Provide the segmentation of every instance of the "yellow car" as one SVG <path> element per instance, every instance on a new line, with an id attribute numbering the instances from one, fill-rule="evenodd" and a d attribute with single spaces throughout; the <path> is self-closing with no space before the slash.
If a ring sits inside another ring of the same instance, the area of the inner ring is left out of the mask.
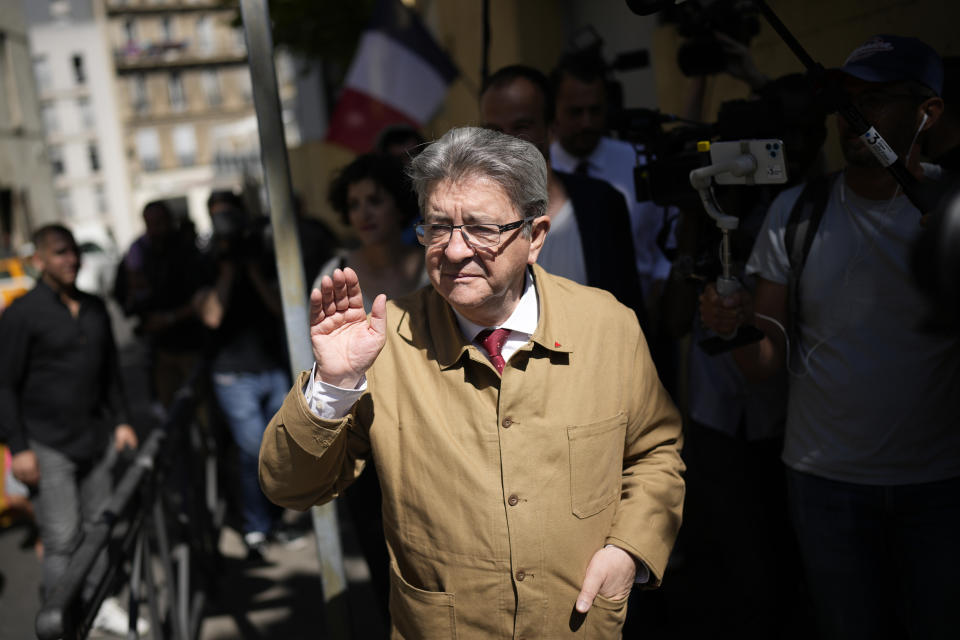
<path id="1" fill-rule="evenodd" d="M 0 258 L 0 314 L 15 299 L 25 293 L 33 287 L 35 281 L 26 271 L 23 259 L 15 257 Z"/>

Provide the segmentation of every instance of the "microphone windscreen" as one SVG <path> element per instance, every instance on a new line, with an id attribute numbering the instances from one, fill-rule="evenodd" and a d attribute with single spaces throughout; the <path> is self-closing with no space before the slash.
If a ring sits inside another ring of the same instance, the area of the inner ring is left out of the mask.
<path id="1" fill-rule="evenodd" d="M 675 4 L 675 0 L 626 0 L 626 4 L 631 11 L 637 15 L 646 16 L 651 15 L 671 5 Z"/>

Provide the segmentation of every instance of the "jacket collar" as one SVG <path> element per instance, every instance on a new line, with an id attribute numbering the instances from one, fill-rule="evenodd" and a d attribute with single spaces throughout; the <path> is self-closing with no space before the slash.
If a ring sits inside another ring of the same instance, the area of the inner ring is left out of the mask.
<path id="1" fill-rule="evenodd" d="M 486 358 L 472 342 L 461 332 L 452 308 L 431 286 L 424 293 L 424 303 L 415 307 L 424 317 L 419 319 L 406 312 L 397 329 L 400 336 L 409 341 L 414 341 L 416 333 L 426 337 L 426 343 L 431 346 L 440 367 L 446 369 L 455 366 L 466 352 L 471 358 L 486 362 Z M 552 352 L 569 353 L 573 351 L 574 346 L 570 341 L 570 334 L 565 328 L 566 322 L 562 310 L 557 303 L 560 295 L 551 276 L 538 265 L 533 265 L 530 270 L 536 289 L 539 307 L 539 320 L 535 331 L 531 338 L 531 344 L 522 349 L 531 349 L 534 344 Z"/>

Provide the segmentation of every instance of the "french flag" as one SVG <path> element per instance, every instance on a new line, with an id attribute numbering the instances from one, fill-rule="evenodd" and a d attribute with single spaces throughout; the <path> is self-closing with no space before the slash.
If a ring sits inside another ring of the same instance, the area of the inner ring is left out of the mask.
<path id="1" fill-rule="evenodd" d="M 360 153 L 370 152 L 378 134 L 385 126 L 403 123 L 419 128 L 425 124 L 440 105 L 458 72 L 446 53 L 438 46 L 417 15 L 397 0 L 378 0 L 370 26 L 363 33 L 340 95 L 330 120 L 326 139 Z"/>

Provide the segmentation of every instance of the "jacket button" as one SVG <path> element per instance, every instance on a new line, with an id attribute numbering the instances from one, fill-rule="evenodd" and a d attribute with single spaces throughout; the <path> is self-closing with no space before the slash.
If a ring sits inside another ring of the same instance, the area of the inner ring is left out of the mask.
<path id="1" fill-rule="evenodd" d="M 508 500 L 508 504 L 511 506 L 515 506 L 519 503 L 518 495 L 514 494 L 509 496 Z"/>
<path id="2" fill-rule="evenodd" d="M 503 428 L 510 428 L 513 423 L 512 419 L 509 417 L 507 417 L 503 419 L 502 424 Z"/>
<path id="3" fill-rule="evenodd" d="M 525 572 L 521 570 L 516 572 L 515 577 L 517 581 L 523 581 L 525 578 Z"/>

